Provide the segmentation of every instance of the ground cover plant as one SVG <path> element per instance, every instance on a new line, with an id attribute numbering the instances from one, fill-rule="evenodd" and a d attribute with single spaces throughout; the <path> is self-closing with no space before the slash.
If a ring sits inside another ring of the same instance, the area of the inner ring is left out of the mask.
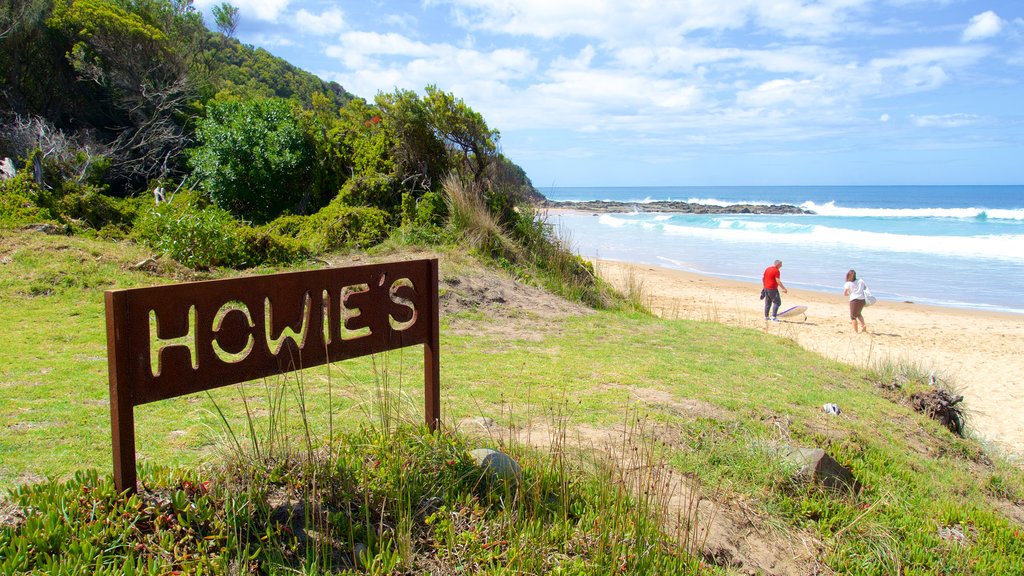
<path id="1" fill-rule="evenodd" d="M 457 573 L 457 566 L 502 572 L 612 573 L 614 560 L 629 573 L 645 573 L 638 562 L 676 566 L 680 571 L 760 569 L 777 573 L 908 574 L 1007 574 L 1024 572 L 1024 475 L 1019 468 L 879 390 L 893 379 L 894 370 L 864 371 L 817 357 L 786 340 L 710 323 L 661 320 L 637 311 L 594 311 L 515 281 L 516 270 L 487 269 L 465 252 L 442 253 L 442 403 L 447 434 L 430 440 L 413 426 L 421 405 L 419 353 L 409 351 L 301 372 L 286 383 L 253 383 L 138 408 L 138 446 L 149 496 L 134 504 L 114 499 L 111 486 L 102 290 L 208 277 L 157 258 L 135 244 L 7 230 L 0 232 L 0 307 L 0 328 L 5 344 L 0 350 L 0 485 L 0 562 L 22 562 L 31 548 L 37 571 L 160 571 L 180 569 L 218 573 L 245 566 L 246 551 L 262 570 L 407 572 Z M 853 472 L 862 489 L 838 493 L 796 480 L 781 446 L 820 446 Z M 519 501 L 500 490 L 481 491 L 482 473 L 468 462 L 465 449 L 481 445 L 501 449 L 519 458 L 532 491 Z M 272 462 L 253 458 L 247 426 L 254 414 L 261 424 L 285 402 L 294 410 L 278 420 L 282 449 Z M 657 468 L 680 497 L 644 501 L 639 479 L 621 471 Z M 630 535 L 646 537 L 653 555 L 638 559 L 613 542 L 631 542 Z M 734 544 L 752 532 L 779 555 L 747 552 Z M 590 509 L 614 510 L 615 526 L 595 524 Z M 649 455 L 647 467 L 627 465 L 623 455 L 635 449 Z M 825 414 L 821 404 L 840 401 L 843 415 Z M 298 537 L 288 518 L 310 517 Z M 71 534 L 80 534 L 78 549 L 61 548 Z M 424 475 L 402 485 L 402 468 Z M 334 533 L 310 523 L 323 515 L 328 521 Z"/>

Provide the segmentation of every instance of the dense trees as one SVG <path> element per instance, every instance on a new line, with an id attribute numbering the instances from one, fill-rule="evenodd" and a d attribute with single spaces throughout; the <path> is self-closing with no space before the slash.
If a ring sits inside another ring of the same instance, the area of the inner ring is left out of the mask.
<path id="1" fill-rule="evenodd" d="M 326 83 L 261 50 L 255 50 L 207 29 L 191 0 L 3 0 L 0 9 L 0 156 L 27 159 L 32 152 L 9 129 L 19 121 L 48 126 L 50 132 L 62 132 L 64 141 L 79 143 L 90 155 L 103 158 L 108 171 L 103 180 L 111 194 L 129 195 L 140 191 L 153 179 L 180 179 L 186 175 L 184 149 L 191 145 L 195 120 L 202 112 L 202 104 L 218 93 L 245 96 L 294 98 L 308 106 L 314 94 L 323 94 L 338 107 L 352 97 L 335 83 Z M 227 14 L 237 24 L 237 11 Z"/>
<path id="2" fill-rule="evenodd" d="M 9 0 L 0 7 L 0 155 L 42 165 L 42 185 L 21 176 L 15 181 L 0 181 L 0 221 L 7 225 L 33 218 L 52 219 L 69 231 L 94 230 L 117 236 L 131 231 L 135 238 L 193 267 L 281 262 L 306 254 L 349 246 L 369 247 L 400 227 L 417 228 L 422 237 L 437 236 L 453 202 L 450 188 L 457 187 L 469 206 L 488 212 L 500 223 L 536 236 L 528 213 L 515 208 L 534 191 L 522 169 L 500 154 L 500 134 L 464 101 L 431 85 L 421 94 L 407 89 L 380 93 L 370 101 L 354 97 L 337 84 L 325 82 L 260 49 L 249 48 L 233 38 L 239 10 L 224 2 L 213 10 L 217 32 L 210 32 L 190 0 Z M 166 192 L 155 204 L 149 192 L 159 187 Z"/>

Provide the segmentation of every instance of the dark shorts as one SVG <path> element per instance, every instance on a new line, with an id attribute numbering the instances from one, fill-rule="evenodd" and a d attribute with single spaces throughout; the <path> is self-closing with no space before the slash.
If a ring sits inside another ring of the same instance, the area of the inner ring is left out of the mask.
<path id="1" fill-rule="evenodd" d="M 850 309 L 850 316 L 851 320 L 862 319 L 862 311 L 865 305 L 865 299 L 855 299 L 849 301 Z"/>

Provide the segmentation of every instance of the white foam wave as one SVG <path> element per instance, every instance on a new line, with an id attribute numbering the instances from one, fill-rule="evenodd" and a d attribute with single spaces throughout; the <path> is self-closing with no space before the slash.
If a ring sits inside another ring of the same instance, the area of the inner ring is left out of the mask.
<path id="1" fill-rule="evenodd" d="M 734 201 L 726 201 L 713 198 L 694 198 L 686 199 L 686 203 L 712 206 L 725 207 L 739 204 L 760 205 L 771 205 L 771 202 L 754 200 Z"/>
<path id="2" fill-rule="evenodd" d="M 609 226 L 615 228 L 620 228 L 630 223 L 621 218 L 612 215 L 606 214 L 602 214 L 599 218 L 599 222 L 604 225 Z"/>
<path id="3" fill-rule="evenodd" d="M 927 217 L 973 219 L 980 218 L 1014 220 L 1024 220 L 1024 209 L 988 209 L 975 207 L 963 208 L 918 208 L 912 209 L 868 208 L 853 208 L 836 206 L 834 201 L 820 204 L 811 201 L 801 203 L 800 207 L 820 215 L 829 216 L 855 217 L 906 218 L 922 218 Z"/>
<path id="4" fill-rule="evenodd" d="M 644 220 L 629 220 L 609 215 L 601 215 L 600 223 L 615 228 L 634 226 L 648 230 L 659 229 L 667 236 L 699 238 L 722 242 L 804 246 L 835 247 L 846 248 L 854 246 L 863 251 L 931 254 L 939 256 L 1004 260 L 1015 262 L 1024 262 L 1024 235 L 944 236 L 921 236 L 850 230 L 818 225 L 797 227 L 802 229 L 794 233 L 792 227 L 783 231 L 771 225 L 745 223 L 742 227 L 722 226 L 715 228 L 689 226 Z"/>

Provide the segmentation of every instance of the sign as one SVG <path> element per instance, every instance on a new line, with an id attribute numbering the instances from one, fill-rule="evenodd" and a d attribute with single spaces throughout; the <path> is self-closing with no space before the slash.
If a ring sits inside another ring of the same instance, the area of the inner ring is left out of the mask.
<path id="1" fill-rule="evenodd" d="M 324 364 L 420 344 L 424 346 L 425 422 L 434 431 L 440 420 L 439 391 L 438 268 L 436 259 L 417 260 L 110 291 L 105 293 L 109 382 L 115 486 L 120 491 L 137 489 L 134 425 L 134 406 Z"/>

